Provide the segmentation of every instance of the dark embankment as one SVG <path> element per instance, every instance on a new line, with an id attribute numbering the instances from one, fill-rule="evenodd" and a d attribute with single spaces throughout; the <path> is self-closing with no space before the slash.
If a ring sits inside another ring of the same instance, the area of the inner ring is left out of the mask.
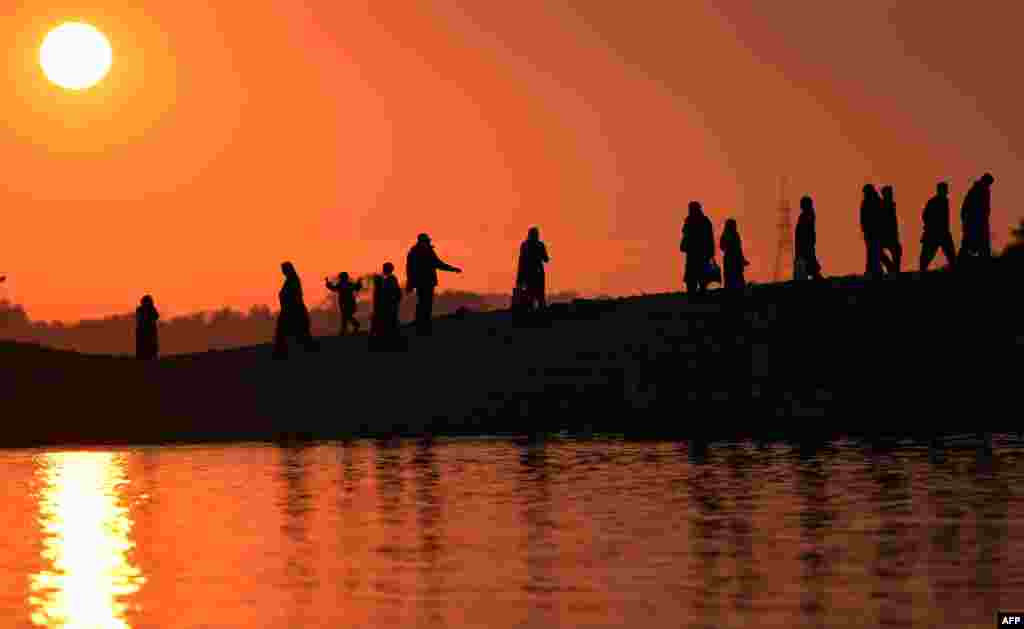
<path id="1" fill-rule="evenodd" d="M 323 339 L 322 353 L 305 355 L 297 348 L 288 362 L 270 361 L 270 346 L 172 357 L 147 365 L 131 359 L 81 355 L 24 345 L 0 344 L 4 429 L 1 446 L 275 439 L 295 435 L 316 438 L 437 434 L 522 434 L 565 430 L 663 438 L 959 432 L 1016 429 L 1020 399 L 1018 364 L 1024 331 L 1019 314 L 1020 266 L 1001 259 L 973 272 L 908 274 L 893 279 L 834 278 L 818 283 L 765 285 L 729 297 L 719 290 L 700 300 L 674 293 L 609 301 L 578 301 L 553 307 L 550 321 L 521 326 L 506 311 L 439 318 L 432 339 L 409 338 L 408 353 L 367 353 L 365 336 Z"/>

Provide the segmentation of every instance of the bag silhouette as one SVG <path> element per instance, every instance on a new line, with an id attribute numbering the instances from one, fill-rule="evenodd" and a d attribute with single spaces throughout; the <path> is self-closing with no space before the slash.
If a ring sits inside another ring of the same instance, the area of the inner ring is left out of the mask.
<path id="1" fill-rule="evenodd" d="M 708 264 L 706 274 L 707 283 L 722 283 L 722 271 L 716 260 L 711 260 Z"/>

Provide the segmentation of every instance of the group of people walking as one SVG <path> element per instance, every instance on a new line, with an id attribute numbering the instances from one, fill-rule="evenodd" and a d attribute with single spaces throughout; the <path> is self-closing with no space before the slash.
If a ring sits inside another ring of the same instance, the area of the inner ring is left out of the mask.
<path id="1" fill-rule="evenodd" d="M 942 181 L 924 209 L 920 271 L 926 271 L 940 248 L 951 268 L 969 258 L 991 258 L 990 218 L 992 174 L 984 174 L 967 192 L 961 210 L 963 239 L 957 256 L 950 227 L 949 185 Z M 680 251 L 686 254 L 684 281 L 688 293 L 702 294 L 711 282 L 721 282 L 728 291 L 746 286 L 745 269 L 750 264 L 744 255 L 737 220 L 728 218 L 717 246 L 722 252 L 724 269 L 717 267 L 713 225 L 698 201 L 692 201 L 683 224 Z M 866 274 L 870 277 L 901 272 L 902 252 L 893 186 L 883 186 L 880 194 L 873 184 L 864 185 L 859 217 L 866 249 Z M 416 293 L 415 330 L 422 337 L 432 334 L 432 316 L 439 271 L 462 273 L 461 269 L 444 262 L 436 252 L 428 234 L 420 234 L 406 256 L 406 294 Z M 279 293 L 280 313 L 277 320 L 273 346 L 273 357 L 286 358 L 289 338 L 295 340 L 308 351 L 317 351 L 320 345 L 312 335 L 310 316 L 303 298 L 301 282 L 291 261 L 280 265 L 285 279 Z M 395 349 L 401 345 L 399 312 L 403 294 L 391 262 L 385 262 L 381 274 L 373 276 L 373 311 L 370 321 L 370 344 L 373 349 Z M 512 305 L 530 310 L 546 308 L 545 265 L 551 260 L 537 228 L 532 226 L 520 247 Z M 816 216 L 813 198 L 805 195 L 800 201 L 800 212 L 794 235 L 794 280 L 820 279 L 822 268 L 816 253 Z M 357 294 L 364 288 L 361 280 L 354 281 L 343 271 L 334 283 L 325 278 L 325 287 L 336 294 L 341 321 L 339 335 L 360 331 L 361 325 L 355 317 L 358 305 Z M 151 296 L 146 294 L 136 312 L 136 353 L 139 359 L 153 359 L 158 356 L 157 327 L 159 316 Z"/>
<path id="2" fill-rule="evenodd" d="M 926 271 L 940 248 L 951 268 L 967 260 L 991 258 L 991 234 L 990 227 L 992 174 L 986 174 L 972 184 L 961 206 L 962 238 L 959 256 L 955 250 L 950 224 L 949 184 L 945 182 L 938 183 L 936 193 L 927 203 L 922 214 L 923 224 L 922 246 L 919 267 L 922 272 Z M 746 285 L 744 271 L 749 262 L 745 259 L 736 221 L 731 218 L 726 221 L 719 247 L 723 253 L 724 272 L 715 261 L 713 226 L 699 202 L 689 203 L 688 214 L 683 224 L 680 250 L 686 254 L 684 281 L 688 293 L 700 294 L 712 282 L 721 281 L 726 289 L 741 288 Z M 903 255 L 893 187 L 886 185 L 879 192 L 872 183 L 863 187 L 863 198 L 860 208 L 860 222 L 866 249 L 866 275 L 872 278 L 901 272 Z M 816 217 L 813 199 L 805 195 L 800 201 L 800 213 L 794 233 L 794 280 L 820 279 L 822 268 L 816 253 Z"/>
<path id="3" fill-rule="evenodd" d="M 432 335 L 433 306 L 439 271 L 462 273 L 461 269 L 444 262 L 437 254 L 428 234 L 422 233 L 406 255 L 406 294 L 416 293 L 415 329 L 419 336 Z M 289 341 L 297 341 L 306 351 L 315 352 L 321 347 L 312 334 L 310 314 L 304 300 L 301 281 L 292 262 L 283 262 L 280 267 L 285 279 L 278 295 L 280 308 L 273 341 L 273 358 L 280 359 L 287 358 Z M 391 350 L 401 348 L 403 340 L 400 331 L 400 308 L 403 292 L 394 273 L 394 263 L 385 262 L 381 274 L 373 276 L 373 310 L 370 320 L 369 341 L 372 350 Z M 546 306 L 544 264 L 549 262 L 546 246 L 539 238 L 539 229 L 533 226 L 521 246 L 515 293 L 525 296 L 529 308 Z M 364 289 L 361 278 L 353 281 L 347 272 L 340 272 L 335 282 L 325 277 L 325 288 L 336 294 L 340 320 L 339 336 L 361 330 L 361 324 L 355 317 L 358 307 L 358 293 Z M 136 311 L 136 357 L 149 361 L 158 357 L 158 315 L 152 296 L 145 295 Z"/>

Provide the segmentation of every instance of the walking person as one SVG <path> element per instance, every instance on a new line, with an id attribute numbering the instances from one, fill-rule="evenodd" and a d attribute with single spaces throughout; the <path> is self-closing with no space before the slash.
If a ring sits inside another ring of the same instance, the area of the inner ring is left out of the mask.
<path id="1" fill-rule="evenodd" d="M 821 279 L 821 266 L 816 255 L 816 216 L 813 201 L 810 196 L 804 196 L 800 202 L 800 213 L 795 230 L 794 257 L 794 280 L 804 280 L 809 278 Z"/>
<path id="2" fill-rule="evenodd" d="M 745 287 L 745 267 L 749 265 L 743 254 L 742 245 L 736 220 L 730 217 L 725 223 L 719 245 L 723 253 L 724 288 L 728 290 L 733 289 L 741 289 Z"/>
<path id="3" fill-rule="evenodd" d="M 939 182 L 936 188 L 936 194 L 927 202 L 922 215 L 923 222 L 922 247 L 920 257 L 920 269 L 922 273 L 926 271 L 940 248 L 950 268 L 955 267 L 957 257 L 950 225 L 949 185 L 945 182 Z"/>
<path id="4" fill-rule="evenodd" d="M 156 360 L 159 354 L 158 331 L 159 314 L 156 309 L 152 295 L 143 296 L 136 310 L 136 358 L 142 360 Z"/>
<path id="5" fill-rule="evenodd" d="M 879 252 L 880 260 L 889 274 L 901 273 L 902 248 L 899 236 L 898 217 L 895 204 L 893 186 L 887 185 L 882 188 L 882 196 L 879 219 Z"/>
<path id="6" fill-rule="evenodd" d="M 280 312 L 277 321 L 274 340 L 273 355 L 274 359 L 282 359 L 288 356 L 288 341 L 289 337 L 296 339 L 304 348 L 307 352 L 318 351 L 319 345 L 311 333 L 311 323 L 308 310 L 304 302 L 300 279 L 292 263 L 286 261 L 280 266 L 285 279 L 279 294 Z"/>
<path id="7" fill-rule="evenodd" d="M 345 336 L 349 327 L 354 327 L 353 333 L 358 333 L 361 327 L 360 322 L 354 317 L 358 306 L 356 297 L 358 292 L 363 288 L 361 279 L 351 283 L 348 272 L 340 272 L 336 284 L 330 282 L 329 278 L 325 278 L 325 284 L 327 289 L 337 294 L 337 300 L 341 323 L 338 336 Z"/>
<path id="8" fill-rule="evenodd" d="M 962 232 L 962 242 L 960 252 L 961 257 L 968 256 L 983 259 L 991 258 L 991 234 L 990 225 L 991 203 L 991 186 L 995 181 L 991 174 L 986 173 L 983 177 L 974 183 L 966 195 L 961 208 Z"/>
<path id="9" fill-rule="evenodd" d="M 516 287 L 522 298 L 522 303 L 532 310 L 536 304 L 541 310 L 546 308 L 545 264 L 550 261 L 545 244 L 539 237 L 539 228 L 531 227 L 528 231 L 527 239 L 521 243 L 517 269 Z"/>
<path id="10" fill-rule="evenodd" d="M 431 242 L 429 235 L 423 233 L 418 236 L 417 242 L 408 253 L 406 263 L 406 292 L 411 293 L 415 291 L 417 296 L 416 319 L 416 325 L 418 336 L 429 336 L 432 332 L 432 313 L 435 290 L 438 284 L 437 270 L 458 273 L 462 273 L 461 269 L 450 265 L 442 261 L 436 253 Z"/>
<path id="11" fill-rule="evenodd" d="M 866 275 L 875 279 L 882 275 L 881 258 L 881 240 L 880 236 L 881 216 L 881 205 L 882 199 L 873 185 L 868 184 L 863 187 L 863 198 L 860 208 L 860 222 L 866 249 Z"/>
<path id="12" fill-rule="evenodd" d="M 701 204 L 695 200 L 688 204 L 688 213 L 682 228 L 682 239 L 680 243 L 680 251 L 686 254 L 684 278 L 688 293 L 693 295 L 705 292 L 709 279 L 709 266 L 715 255 L 713 228 L 711 221 L 704 213 Z"/>

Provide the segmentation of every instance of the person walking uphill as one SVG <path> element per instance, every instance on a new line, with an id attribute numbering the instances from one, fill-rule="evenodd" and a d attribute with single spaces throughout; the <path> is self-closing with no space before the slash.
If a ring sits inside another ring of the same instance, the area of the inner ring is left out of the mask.
<path id="1" fill-rule="evenodd" d="M 955 268 L 956 258 L 956 252 L 950 226 L 949 188 L 947 182 L 939 182 L 937 186 L 937 192 L 927 203 L 923 212 L 923 233 L 921 241 L 920 269 L 922 273 L 926 271 L 934 258 L 937 251 L 940 247 L 950 268 Z"/>
<path id="2" fill-rule="evenodd" d="M 882 200 L 874 186 L 869 183 L 863 187 L 863 198 L 860 208 L 860 221 L 866 248 L 866 275 L 875 278 L 880 277 L 882 273 L 881 262 L 881 240 L 880 236 Z"/>
<path id="3" fill-rule="evenodd" d="M 800 202 L 801 213 L 798 219 L 795 230 L 794 257 L 794 280 L 804 280 L 809 278 L 821 279 L 821 266 L 816 255 L 816 218 L 813 200 L 810 196 L 803 196 Z"/>
<path id="4" fill-rule="evenodd" d="M 724 277 L 724 289 L 741 289 L 745 287 L 744 269 L 749 263 L 743 255 L 741 239 L 739 234 L 736 220 L 731 218 L 726 221 L 720 241 L 720 247 L 723 253 Z"/>
<path id="5" fill-rule="evenodd" d="M 689 203 L 687 216 L 682 227 L 682 239 L 680 245 L 680 251 L 686 254 L 684 280 L 689 294 L 695 294 L 704 292 L 709 281 L 708 267 L 715 254 L 713 227 L 709 218 L 704 214 L 700 202 L 693 201 Z"/>
<path id="6" fill-rule="evenodd" d="M 895 205 L 892 186 L 887 185 L 882 188 L 882 198 L 879 219 L 879 254 L 881 263 L 885 266 L 888 273 L 892 274 L 901 272 L 902 249 L 899 238 L 898 217 Z M 884 255 L 887 250 L 890 256 Z"/>
<path id="7" fill-rule="evenodd" d="M 350 326 L 354 328 L 354 332 L 358 332 L 361 326 L 359 321 L 353 318 L 357 308 L 356 293 L 363 288 L 361 280 L 352 283 L 347 272 L 340 272 L 336 284 L 332 284 L 329 279 L 325 279 L 326 288 L 331 291 L 337 293 L 338 306 L 341 319 L 341 324 L 338 336 L 345 336 Z"/>
<path id="8" fill-rule="evenodd" d="M 535 303 L 542 309 L 546 308 L 546 302 L 545 271 L 544 264 L 550 262 L 545 243 L 539 239 L 539 228 L 531 227 L 528 231 L 527 239 L 521 244 L 518 262 L 516 286 L 520 293 L 524 297 L 523 301 L 531 310 Z"/>
<path id="9" fill-rule="evenodd" d="M 158 326 L 159 314 L 155 307 L 153 299 L 149 294 L 141 298 L 140 306 L 136 309 L 136 358 L 142 360 L 153 360 L 157 358 L 159 353 L 158 334 Z"/>
<path id="10" fill-rule="evenodd" d="M 415 245 L 408 252 L 406 264 L 406 293 L 417 292 L 416 323 L 417 333 L 422 336 L 430 335 L 432 331 L 432 314 L 434 294 L 438 282 L 437 271 L 440 270 L 457 273 L 462 273 L 461 269 L 447 264 L 438 257 L 427 234 L 420 234 Z"/>
<path id="11" fill-rule="evenodd" d="M 991 174 L 986 173 L 982 178 L 974 183 L 965 197 L 961 208 L 962 230 L 962 242 L 960 252 L 961 257 L 966 255 L 982 258 L 991 258 L 991 237 L 990 224 L 991 202 L 991 186 L 995 181 Z"/>
<path id="12" fill-rule="evenodd" d="M 306 351 L 317 351 L 320 347 L 311 334 L 311 324 L 308 310 L 304 302 L 300 280 L 294 267 L 291 262 L 284 262 L 280 267 L 286 279 L 279 293 L 280 312 L 277 322 L 274 341 L 273 356 L 276 360 L 286 358 L 288 354 L 288 337 L 293 337 L 301 343 Z"/>

